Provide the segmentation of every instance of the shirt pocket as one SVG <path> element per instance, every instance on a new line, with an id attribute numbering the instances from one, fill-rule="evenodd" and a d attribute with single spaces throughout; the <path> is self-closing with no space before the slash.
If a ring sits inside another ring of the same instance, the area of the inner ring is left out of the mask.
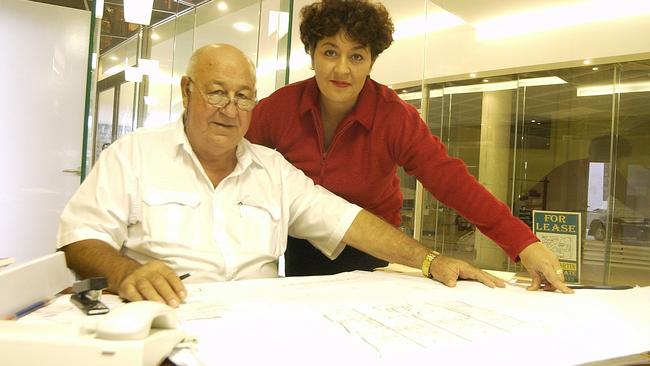
<path id="1" fill-rule="evenodd" d="M 244 246 L 244 251 L 251 252 L 277 257 L 281 254 L 282 250 L 277 234 L 279 229 L 280 216 L 280 212 L 279 208 L 274 206 L 243 201 L 237 204 L 239 213 L 240 224 L 238 228 L 239 236 L 241 239 L 240 243 Z"/>
<path id="2" fill-rule="evenodd" d="M 186 247 L 191 247 L 200 242 L 201 232 L 200 225 L 201 221 L 199 209 L 201 202 L 199 194 L 193 192 L 173 191 L 154 189 L 148 189 L 143 192 L 143 223 L 144 235 L 149 238 L 151 242 L 157 243 L 174 244 Z"/>

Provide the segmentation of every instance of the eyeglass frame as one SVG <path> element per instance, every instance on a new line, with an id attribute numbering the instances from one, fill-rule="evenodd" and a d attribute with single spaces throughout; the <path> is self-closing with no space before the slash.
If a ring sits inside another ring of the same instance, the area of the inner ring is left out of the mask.
<path id="1" fill-rule="evenodd" d="M 239 111 L 249 112 L 257 105 L 257 100 L 253 98 L 244 97 L 244 98 L 234 96 L 232 98 L 226 95 L 222 94 L 207 94 L 199 89 L 199 93 L 201 94 L 203 98 L 210 106 L 220 109 L 226 108 L 233 101 L 235 105 Z M 192 83 L 194 83 L 191 77 L 188 77 L 190 91 L 193 91 Z M 242 106 L 241 102 L 248 104 L 250 101 L 250 106 L 246 105 Z"/>

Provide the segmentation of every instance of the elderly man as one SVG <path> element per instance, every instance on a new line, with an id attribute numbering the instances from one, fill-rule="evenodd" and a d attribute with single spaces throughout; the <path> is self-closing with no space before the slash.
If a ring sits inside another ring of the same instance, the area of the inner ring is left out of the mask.
<path id="1" fill-rule="evenodd" d="M 454 286 L 457 279 L 473 279 L 492 287 L 504 287 L 503 281 L 462 261 L 438 255 L 358 206 L 349 203 L 318 186 L 276 152 L 267 148 L 251 144 L 243 138 L 249 126 L 255 101 L 255 70 L 249 59 L 240 50 L 228 45 L 210 45 L 198 49 L 191 58 L 187 74 L 181 81 L 185 112 L 181 121 L 157 128 L 141 129 L 117 141 L 105 150 L 89 175 L 67 205 L 62 215 L 57 239 L 59 248 L 65 251 L 68 265 L 82 277 L 101 276 L 107 277 L 110 290 L 129 300 L 150 299 L 177 306 L 187 294 L 178 274 L 192 271 L 192 281 L 218 281 L 277 276 L 277 260 L 285 250 L 287 235 L 309 239 L 321 252 L 334 259 L 343 248 L 345 243 L 379 258 L 423 269 L 423 273 L 449 286 Z M 549 272 L 550 284 L 563 291 L 570 291 L 557 276 Z M 561 268 L 556 260 L 551 267 Z"/>

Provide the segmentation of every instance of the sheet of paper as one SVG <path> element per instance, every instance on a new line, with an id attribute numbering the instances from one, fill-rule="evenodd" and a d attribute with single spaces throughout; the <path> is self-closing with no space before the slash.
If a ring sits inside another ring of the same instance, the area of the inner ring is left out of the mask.
<path id="1" fill-rule="evenodd" d="M 310 352 L 324 354 L 323 346 L 327 350 L 345 349 L 360 360 L 392 361 L 436 355 L 437 359 L 458 363 L 503 363 L 525 358 L 530 365 L 571 365 L 633 353 L 646 351 L 650 344 L 650 313 L 645 309 L 650 301 L 650 287 L 619 291 L 581 290 L 572 295 L 539 291 L 531 292 L 514 285 L 495 290 L 471 281 L 460 281 L 455 289 L 424 278 L 392 273 L 351 272 L 332 276 L 258 280 L 190 286 L 188 300 L 201 302 L 215 314 L 216 318 L 184 322 L 186 326 L 203 339 L 215 340 L 239 361 L 250 356 L 252 362 L 258 354 L 245 356 L 234 351 L 240 343 L 263 342 L 265 349 L 283 350 L 290 343 L 292 351 L 299 345 Z M 210 356 L 215 349 L 206 347 L 199 353 Z"/>
<path id="2" fill-rule="evenodd" d="M 491 289 L 473 281 L 459 281 L 454 289 L 425 278 L 395 273 L 350 272 L 332 276 L 301 277 L 187 285 L 189 296 L 178 310 L 184 330 L 199 340 L 196 353 L 205 364 L 225 363 L 244 364 L 273 361 L 289 365 L 302 364 L 308 358 L 312 365 L 345 363 L 366 364 L 403 364 L 433 357 L 441 364 L 504 364 L 517 360 L 526 360 L 526 365 L 573 365 L 647 351 L 650 347 L 650 312 L 646 309 L 650 303 L 650 286 L 617 291 L 597 290 L 580 290 L 571 295 L 541 291 L 531 292 L 517 286 Z M 69 295 L 63 295 L 20 321 L 51 320 L 61 322 L 79 322 L 84 316 L 69 300 Z M 103 296 L 102 300 L 111 308 L 122 303 L 117 296 Z"/>

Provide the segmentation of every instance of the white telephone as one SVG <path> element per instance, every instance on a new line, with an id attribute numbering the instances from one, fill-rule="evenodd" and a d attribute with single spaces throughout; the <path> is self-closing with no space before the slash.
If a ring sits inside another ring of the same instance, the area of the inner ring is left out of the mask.
<path id="1" fill-rule="evenodd" d="M 104 366 L 121 365 L 158 365 L 169 355 L 175 346 L 185 338 L 183 330 L 177 328 L 178 320 L 174 309 L 166 305 L 150 301 L 140 301 L 120 305 L 104 316 L 88 317 L 87 321 L 98 320 L 94 323 L 88 322 L 82 325 L 62 324 L 42 321 L 0 321 L 0 364 L 7 365 L 92 365 Z"/>

